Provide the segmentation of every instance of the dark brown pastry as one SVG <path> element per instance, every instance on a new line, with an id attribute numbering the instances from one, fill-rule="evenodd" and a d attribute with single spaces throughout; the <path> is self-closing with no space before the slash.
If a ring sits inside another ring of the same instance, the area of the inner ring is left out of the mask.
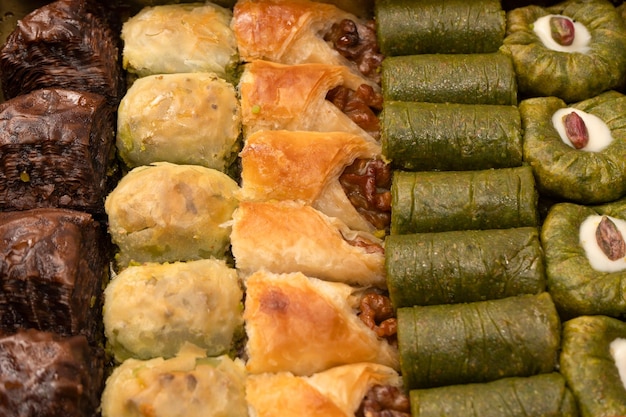
<path id="1" fill-rule="evenodd" d="M 90 347 L 84 336 L 64 338 L 49 332 L 41 332 L 30 329 L 20 331 L 16 334 L 0 336 L 0 414 L 4 417 L 53 417 L 57 416 L 70 417 L 95 417 L 103 382 L 103 356 L 101 350 Z"/>
<path id="2" fill-rule="evenodd" d="M 114 156 L 114 112 L 102 96 L 91 93 L 56 89 L 42 89 L 12 99 L 0 104 L 0 210 L 22 210 L 40 207 L 63 207 L 92 213 L 103 212 L 103 204 L 107 186 L 107 173 Z"/>
<path id="3" fill-rule="evenodd" d="M 93 92 L 106 96 L 110 103 L 115 105 L 122 96 L 122 82 L 119 47 L 119 38 L 111 28 L 101 8 L 96 3 L 89 0 L 58 0 L 35 10 L 19 21 L 16 28 L 7 38 L 6 42 L 0 51 L 0 73 L 5 98 L 11 98 L 37 89 L 54 87 Z"/>
<path id="4" fill-rule="evenodd" d="M 0 331 L 13 332 L 20 328 L 32 328 L 45 331 L 51 331 L 64 336 L 83 334 L 93 343 L 101 341 L 101 325 L 102 289 L 107 277 L 108 255 L 104 249 L 105 229 L 88 214 L 64 209 L 36 209 L 26 211 L 0 212 Z"/>

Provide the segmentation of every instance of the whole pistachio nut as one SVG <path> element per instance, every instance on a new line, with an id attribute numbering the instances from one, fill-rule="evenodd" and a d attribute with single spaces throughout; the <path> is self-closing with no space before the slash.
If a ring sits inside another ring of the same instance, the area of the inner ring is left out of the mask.
<path id="1" fill-rule="evenodd" d="M 571 112 L 564 116 L 562 119 L 565 129 L 566 134 L 575 149 L 582 149 L 589 143 L 589 133 L 585 123 L 581 116 L 575 112 Z"/>
<path id="2" fill-rule="evenodd" d="M 626 243 L 623 236 L 615 224 L 608 216 L 604 215 L 601 220 L 596 230 L 596 240 L 599 246 L 608 259 L 614 261 L 626 256 Z"/>
<path id="3" fill-rule="evenodd" d="M 575 29 L 574 24 L 572 20 L 564 16 L 552 16 L 550 19 L 550 23 L 551 35 L 553 39 L 557 43 L 562 46 L 570 46 L 573 42 L 575 38 Z"/>

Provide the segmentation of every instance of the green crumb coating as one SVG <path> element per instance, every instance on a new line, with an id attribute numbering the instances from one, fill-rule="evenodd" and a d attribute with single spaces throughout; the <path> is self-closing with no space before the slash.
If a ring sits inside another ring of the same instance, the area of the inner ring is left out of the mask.
<path id="1" fill-rule="evenodd" d="M 524 416 L 529 417 L 578 417 L 578 410 L 574 396 L 559 373 L 554 372 L 528 377 L 505 378 L 492 382 L 477 384 L 456 385 L 445 387 L 410 391 L 410 397 L 413 417 L 508 417 Z"/>
<path id="2" fill-rule="evenodd" d="M 538 211 L 537 206 L 538 196 L 532 171 L 528 165 L 520 167 L 471 171 L 414 172 L 395 171 L 391 191 L 392 197 L 391 234 L 401 234 L 463 230 L 505 229 L 515 227 L 538 226 Z"/>
<path id="3" fill-rule="evenodd" d="M 478 170 L 483 169 L 513 167 L 522 165 L 522 130 L 519 110 L 515 106 L 497 105 L 480 105 L 444 103 L 403 102 L 394 101 L 385 103 L 381 116 L 383 155 L 391 161 L 394 168 L 412 171 L 439 170 Z"/>
<path id="4" fill-rule="evenodd" d="M 480 301 L 503 298 L 525 294 L 537 294 L 544 291 L 546 286 L 543 253 L 539 239 L 539 230 L 533 227 L 507 229 L 455 231 L 434 233 L 421 233 L 406 235 L 391 235 L 386 240 L 385 247 L 387 282 L 391 299 L 395 308 L 423 305 L 447 304 Z"/>
<path id="5" fill-rule="evenodd" d="M 486 382 L 513 376 L 528 376 L 555 371 L 560 343 L 560 320 L 550 295 L 544 292 L 538 295 L 527 295 L 473 303 L 401 308 L 397 310 L 398 328 L 398 344 L 402 374 L 407 389 L 431 388 L 449 385 Z"/>
<path id="6" fill-rule="evenodd" d="M 410 55 L 428 53 L 481 53 L 496 52 L 503 42 L 506 27 L 505 14 L 499 0 L 449 0 L 445 2 L 445 8 L 440 0 L 380 0 L 375 2 L 375 13 L 379 43 L 382 53 L 388 56 Z"/>
<path id="7" fill-rule="evenodd" d="M 388 57 L 382 63 L 381 81 L 385 100 L 447 103 L 517 105 L 517 88 L 516 75 L 511 58 L 507 55 L 497 52 L 481 54 L 421 54 L 417 55 Z"/>
<path id="8" fill-rule="evenodd" d="M 626 339 L 626 323 L 617 319 L 599 315 L 601 316 L 582 316 L 565 322 L 563 328 L 563 335 L 562 352 L 560 356 L 560 370 L 577 399 L 581 417 L 606 417 L 626 415 L 626 389 L 621 379 L 614 359 L 611 353 L 611 343 L 616 339 Z"/>

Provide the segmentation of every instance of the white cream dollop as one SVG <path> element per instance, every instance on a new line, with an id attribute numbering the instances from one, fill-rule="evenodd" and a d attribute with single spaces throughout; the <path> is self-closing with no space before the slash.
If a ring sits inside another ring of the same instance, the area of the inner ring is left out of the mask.
<path id="1" fill-rule="evenodd" d="M 586 125 L 589 136 L 589 141 L 587 145 L 579 150 L 590 152 L 600 152 L 610 145 L 613 140 L 612 134 L 610 129 L 602 119 L 592 114 L 569 107 L 557 110 L 552 117 L 552 122 L 554 127 L 560 135 L 562 141 L 570 147 L 574 147 L 567 136 L 563 118 L 570 113 L 574 112 L 580 116 Z"/>
<path id="2" fill-rule="evenodd" d="M 602 272 L 618 272 L 626 269 L 626 258 L 621 258 L 613 261 L 608 258 L 597 243 L 596 236 L 596 230 L 602 218 L 602 215 L 589 215 L 581 224 L 579 230 L 579 241 L 585 251 L 586 256 L 589 261 L 592 268 L 597 271 Z M 626 237 L 626 221 L 621 219 L 608 216 L 615 224 L 618 230 L 621 232 L 622 236 Z"/>
<path id="3" fill-rule="evenodd" d="M 617 338 L 611 342 L 610 347 L 610 351 L 617 368 L 622 383 L 626 390 L 626 339 L 622 338 Z"/>
<path id="4" fill-rule="evenodd" d="M 556 51 L 571 53 L 577 52 L 585 54 L 589 52 L 591 48 L 590 47 L 591 35 L 588 29 L 582 23 L 574 21 L 567 16 L 550 14 L 539 18 L 533 23 L 533 30 L 546 48 Z M 551 34 L 550 19 L 553 17 L 560 17 L 569 19 L 574 24 L 575 35 L 573 43 L 570 45 L 561 45 L 553 39 Z"/>

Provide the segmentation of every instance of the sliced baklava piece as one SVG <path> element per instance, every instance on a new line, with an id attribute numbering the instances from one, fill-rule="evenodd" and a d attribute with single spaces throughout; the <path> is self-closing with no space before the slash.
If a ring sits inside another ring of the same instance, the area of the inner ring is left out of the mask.
<path id="1" fill-rule="evenodd" d="M 124 42 L 123 53 L 123 68 L 130 73 L 140 77 L 153 74 L 163 74 L 197 72 L 209 72 L 230 80 L 234 79 L 236 66 L 238 62 L 237 42 L 230 26 L 232 15 L 230 10 L 210 2 L 193 2 L 182 4 L 171 4 L 146 7 L 122 24 L 121 38 Z"/>
<path id="2" fill-rule="evenodd" d="M 372 362 L 399 370 L 398 353 L 395 344 L 395 315 L 388 297 L 381 291 L 371 288 L 352 287 L 346 284 L 329 282 L 306 276 L 299 272 L 284 274 L 275 274 L 260 270 L 245 279 L 246 291 L 244 318 L 248 339 L 246 344 L 247 368 L 250 373 L 290 372 L 296 375 L 309 375 L 340 365 L 363 362 Z"/>
<path id="3" fill-rule="evenodd" d="M 86 213 L 60 209 L 34 209 L 29 211 L 0 212 L 0 327 L 9 331 L 21 328 L 34 328 L 66 335 L 85 334 L 91 342 L 100 340 L 99 331 L 101 327 L 102 288 L 108 276 L 109 253 L 106 249 L 105 228 Z"/>
<path id="4" fill-rule="evenodd" d="M 285 200 L 278 202 L 241 202 L 233 215 L 231 243 L 237 269 L 245 276 L 262 269 L 276 273 L 301 272 L 309 276 L 331 281 L 340 282 L 356 285 L 370 285 L 385 288 L 384 251 L 381 240 L 368 232 L 353 230 L 337 219 L 325 215 L 311 206 L 295 201 Z"/>
<path id="5" fill-rule="evenodd" d="M 517 75 L 520 95 L 526 97 L 538 97 L 553 96 L 558 97 L 569 103 L 587 99 L 608 90 L 622 85 L 626 71 L 626 27 L 615 7 L 610 1 L 602 0 L 581 1 L 575 0 L 568 0 L 549 7 L 530 5 L 513 9 L 507 13 L 507 33 L 501 50 L 512 57 Z"/>
<path id="6" fill-rule="evenodd" d="M 0 104 L 0 209 L 5 210 L 22 210 L 40 207 L 61 207 L 101 214 L 114 156 L 114 128 L 115 120 L 112 107 L 107 104 L 104 97 L 93 93 L 56 89 L 41 89 L 19 96 Z"/>
<path id="7" fill-rule="evenodd" d="M 181 348 L 176 357 L 168 359 L 156 358 L 144 361 L 135 359 L 128 359 L 118 366 L 107 379 L 101 402 L 102 417 L 171 416 L 200 417 L 248 417 L 247 404 L 245 398 L 245 366 L 239 358 L 234 360 L 227 356 L 208 357 L 203 350 L 191 344 L 187 344 Z"/>
<path id="8" fill-rule="evenodd" d="M 521 102 L 520 109 L 524 131 L 523 142 L 524 159 L 531 165 L 536 178 L 539 191 L 548 197 L 584 204 L 598 204 L 612 201 L 626 195 L 626 134 L 623 127 L 626 122 L 626 96 L 616 91 L 609 91 L 580 102 L 569 105 L 557 97 L 542 97 L 527 99 Z"/>
<path id="9" fill-rule="evenodd" d="M 238 203 L 236 195 L 239 187 L 233 179 L 217 170 L 195 165 L 180 165 L 163 162 L 135 168 L 125 175 L 105 200 L 105 211 L 108 216 L 110 236 L 119 249 L 116 259 L 118 268 L 124 268 L 134 263 L 155 262 L 159 263 L 214 258 L 225 259 L 229 246 L 230 226 L 226 223 L 232 220 L 232 214 Z"/>
<path id="10" fill-rule="evenodd" d="M 119 56 L 118 39 L 108 22 L 100 5 L 96 2 L 88 0 L 57 0 L 37 9 L 18 21 L 16 29 L 8 36 L 6 42 L 0 51 L 0 76 L 5 98 L 10 98 L 42 88 L 63 88 L 73 90 L 93 92 L 107 97 L 110 104 L 116 106 L 123 91 L 122 73 Z"/>
<path id="11" fill-rule="evenodd" d="M 136 80 L 123 97 L 118 108 L 117 129 L 117 147 L 119 155 L 129 168 L 164 161 L 180 164 L 193 164 L 224 171 L 228 169 L 240 148 L 238 140 L 241 128 L 241 114 L 239 101 L 234 86 L 226 81 L 212 74 L 202 73 L 181 73 L 147 76 Z"/>
<path id="12" fill-rule="evenodd" d="M 614 416 L 626 415 L 626 323 L 618 319 L 600 315 L 578 317 L 564 323 L 563 334 L 562 352 L 560 356 L 560 369 L 577 400 L 581 417 Z"/>
<path id="13" fill-rule="evenodd" d="M 319 63 L 346 66 L 366 79 L 378 84 L 380 80 L 379 68 L 383 58 L 379 51 L 374 20 L 366 21 L 333 5 L 306 0 L 241 0 L 235 4 L 232 24 L 238 43 L 241 59 L 245 61 L 264 60 L 286 64 Z"/>
<path id="14" fill-rule="evenodd" d="M 243 130 L 245 135 L 261 130 L 296 130 L 329 132 L 338 131 L 362 135 L 370 140 L 377 140 L 380 135 L 378 114 L 382 107 L 382 96 L 378 87 L 364 82 L 362 78 L 343 66 L 326 64 L 307 64 L 289 65 L 257 60 L 245 65 L 239 84 L 239 90 L 241 97 Z"/>
<path id="15" fill-rule="evenodd" d="M 359 363 L 340 366 L 314 374 L 309 377 L 296 376 L 288 372 L 249 375 L 246 382 L 246 396 L 252 412 L 258 417 L 299 417 L 305 415 L 311 417 L 349 417 L 377 415 L 392 415 L 396 417 L 410 417 L 410 408 L 408 398 L 402 387 L 402 380 L 394 369 L 373 363 Z"/>
<path id="16" fill-rule="evenodd" d="M 120 362 L 128 358 L 147 359 L 158 357 L 172 358 L 187 341 L 206 350 L 210 357 L 232 352 L 242 333 L 243 322 L 242 311 L 242 289 L 235 269 L 231 268 L 223 261 L 212 259 L 195 261 L 159 264 L 151 263 L 129 267 L 120 272 L 105 289 L 104 316 L 105 335 L 116 360 Z"/>
<path id="17" fill-rule="evenodd" d="M 2 372 L 0 372 L 0 414 L 4 417 L 97 417 L 101 391 L 104 384 L 104 355 L 102 349 L 91 348 L 84 336 L 63 337 L 51 332 L 43 332 L 30 329 L 21 330 L 16 333 L 0 335 L 0 361 Z"/>
<path id="18" fill-rule="evenodd" d="M 389 165 L 382 159 L 380 146 L 358 135 L 340 132 L 274 131 L 265 130 L 254 133 L 247 137 L 241 155 L 242 198 L 249 201 L 299 200 L 311 205 L 327 215 L 341 220 L 352 229 L 371 231 L 388 229 L 391 209 L 390 204 L 391 171 Z"/>

